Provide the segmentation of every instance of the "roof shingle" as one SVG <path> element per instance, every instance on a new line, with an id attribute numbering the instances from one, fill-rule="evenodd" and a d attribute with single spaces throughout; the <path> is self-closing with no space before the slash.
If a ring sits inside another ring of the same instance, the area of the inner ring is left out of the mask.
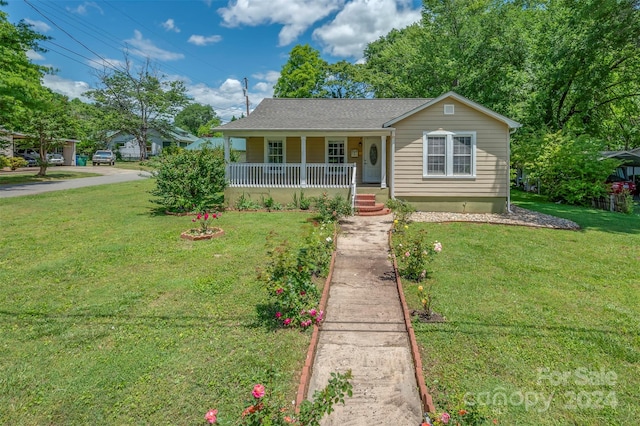
<path id="1" fill-rule="evenodd" d="M 383 124 L 427 103 L 431 100 L 426 98 L 384 99 L 333 99 L 329 98 L 311 99 L 265 98 L 249 116 L 220 126 L 218 130 L 359 130 L 377 130 L 383 128 Z"/>

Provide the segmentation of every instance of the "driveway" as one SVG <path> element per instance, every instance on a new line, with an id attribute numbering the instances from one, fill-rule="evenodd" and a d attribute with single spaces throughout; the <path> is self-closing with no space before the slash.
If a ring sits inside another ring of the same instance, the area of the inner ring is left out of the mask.
<path id="1" fill-rule="evenodd" d="M 47 192 L 116 183 L 138 180 L 144 179 L 150 177 L 150 173 L 142 171 L 120 169 L 109 166 L 88 166 L 84 167 L 70 166 L 60 166 L 51 169 L 58 171 L 69 171 L 93 173 L 98 173 L 103 176 L 71 179 L 72 180 L 46 182 L 0 185 L 0 198 L 4 198 L 37 194 Z M 28 170 L 36 172 L 34 168 Z"/>

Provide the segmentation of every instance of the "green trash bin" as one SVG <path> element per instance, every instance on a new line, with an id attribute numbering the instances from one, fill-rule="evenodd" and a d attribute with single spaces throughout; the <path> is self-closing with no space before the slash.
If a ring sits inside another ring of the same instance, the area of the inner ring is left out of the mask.
<path id="1" fill-rule="evenodd" d="M 77 166 L 86 166 L 87 164 L 88 157 L 84 155 L 79 155 L 77 158 Z"/>

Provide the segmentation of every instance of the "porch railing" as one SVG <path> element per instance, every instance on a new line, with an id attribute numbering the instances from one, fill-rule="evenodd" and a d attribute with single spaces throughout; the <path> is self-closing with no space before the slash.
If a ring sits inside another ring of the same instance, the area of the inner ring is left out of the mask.
<path id="1" fill-rule="evenodd" d="M 304 165 L 300 163 L 274 164 L 269 163 L 230 163 L 228 169 L 228 181 L 230 187 L 259 187 L 282 188 L 349 188 L 352 184 L 352 176 L 355 171 L 356 163 L 345 164 L 308 163 Z"/>

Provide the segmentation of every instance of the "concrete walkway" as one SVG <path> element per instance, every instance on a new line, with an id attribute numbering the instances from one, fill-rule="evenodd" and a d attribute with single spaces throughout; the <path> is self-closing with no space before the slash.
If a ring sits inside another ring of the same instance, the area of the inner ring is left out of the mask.
<path id="1" fill-rule="evenodd" d="M 307 395 L 311 397 L 315 390 L 325 388 L 331 372 L 352 370 L 353 398 L 345 398 L 345 405 L 335 405 L 336 411 L 323 419 L 322 425 L 376 425 L 415 426 L 420 424 L 422 411 L 410 346 L 392 264 L 388 255 L 388 231 L 391 225 L 392 215 L 367 217 L 354 216 L 341 223 L 342 231 L 337 240 L 337 253 L 324 322 L 320 330 L 311 378 Z"/>

